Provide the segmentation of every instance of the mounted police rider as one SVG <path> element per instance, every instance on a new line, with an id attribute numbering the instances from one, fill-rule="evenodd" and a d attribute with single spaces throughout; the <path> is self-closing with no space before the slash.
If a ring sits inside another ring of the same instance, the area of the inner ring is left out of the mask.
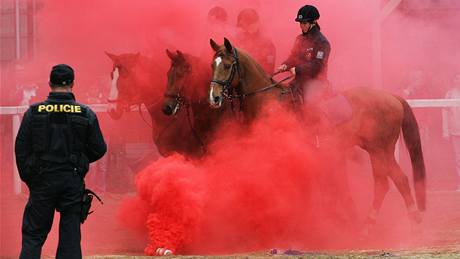
<path id="1" fill-rule="evenodd" d="M 298 35 L 296 39 L 290 55 L 286 61 L 277 68 L 279 72 L 290 70 L 295 77 L 291 85 L 303 98 L 306 103 L 310 103 L 318 101 L 325 94 L 329 92 L 329 86 L 327 76 L 328 60 L 331 48 L 329 42 L 325 36 L 321 33 L 318 21 L 320 14 L 316 7 L 310 5 L 306 5 L 299 9 L 295 22 L 299 22 L 302 34 Z"/>
<path id="2" fill-rule="evenodd" d="M 59 240 L 56 256 L 57 259 L 82 258 L 80 228 L 82 208 L 82 200 L 85 189 L 83 180 L 88 170 L 89 164 L 101 158 L 105 153 L 107 148 L 100 129 L 96 115 L 90 108 L 75 101 L 75 97 L 72 91 L 74 83 L 74 71 L 69 65 L 61 64 L 53 67 L 50 75 L 49 84 L 51 91 L 47 99 L 43 102 L 31 105 L 24 115 L 15 143 L 16 162 L 21 180 L 25 182 L 29 189 L 30 196 L 23 215 L 21 259 L 40 259 L 42 247 L 52 226 L 55 210 L 60 211 Z"/>
<path id="3" fill-rule="evenodd" d="M 275 66 L 276 49 L 271 39 L 263 32 L 258 13 L 253 8 L 246 8 L 239 13 L 237 19 L 237 24 L 238 32 L 236 35 L 236 39 L 238 46 L 247 51 L 262 67 L 267 73 L 271 73 L 274 70 Z"/>

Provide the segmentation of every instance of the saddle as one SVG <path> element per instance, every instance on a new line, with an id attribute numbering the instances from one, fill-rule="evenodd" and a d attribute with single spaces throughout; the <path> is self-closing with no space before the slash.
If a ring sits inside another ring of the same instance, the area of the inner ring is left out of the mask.
<path id="1" fill-rule="evenodd" d="M 318 148 L 327 142 L 333 141 L 333 134 L 335 126 L 350 120 L 352 116 L 352 108 L 349 102 L 344 95 L 333 91 L 329 84 L 325 85 L 317 85 L 315 91 L 310 91 L 314 86 L 307 86 L 307 92 L 303 92 L 303 87 L 299 87 L 295 84 L 290 86 L 293 97 L 294 111 L 299 113 L 299 118 L 312 135 L 313 144 Z"/>

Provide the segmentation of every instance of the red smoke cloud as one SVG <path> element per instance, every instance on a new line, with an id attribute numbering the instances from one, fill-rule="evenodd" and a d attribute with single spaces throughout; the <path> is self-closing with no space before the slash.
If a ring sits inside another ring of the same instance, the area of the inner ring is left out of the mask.
<path id="1" fill-rule="evenodd" d="M 379 5 L 371 1 L 280 1 L 273 0 L 263 1 L 202 1 L 198 3 L 176 0 L 165 3 L 154 1 L 97 1 L 62 1 L 52 0 L 40 2 L 37 18 L 37 43 L 34 60 L 26 66 L 28 80 L 44 83 L 42 96 L 46 95 L 46 84 L 49 67 L 54 63 L 67 62 L 76 68 L 78 84 L 76 93 L 84 93 L 94 82 L 95 77 L 108 76 L 111 68 L 111 61 L 105 56 L 104 51 L 115 53 L 138 52 L 156 59 L 160 66 L 169 67 L 169 61 L 165 59 L 164 48 L 179 49 L 184 52 L 199 56 L 209 50 L 209 37 L 214 37 L 217 42 L 222 42 L 221 35 L 212 35 L 210 26 L 206 22 L 207 11 L 213 6 L 220 5 L 228 11 L 229 31 L 234 31 L 238 12 L 247 7 L 255 8 L 259 13 L 264 32 L 271 37 L 277 49 L 277 65 L 285 60 L 294 42 L 295 36 L 301 32 L 297 24 L 293 21 L 298 8 L 305 4 L 315 4 L 322 14 L 319 21 L 323 32 L 331 42 L 332 50 L 330 59 L 329 76 L 334 88 L 340 89 L 358 86 L 373 86 L 373 37 L 376 32 L 375 27 Z M 455 45 L 459 39 L 455 31 L 459 24 L 453 4 L 447 5 L 454 11 L 434 12 L 429 16 L 417 15 L 404 10 L 410 8 L 423 10 L 437 7 L 425 0 L 422 5 L 415 1 L 406 1 L 381 23 L 383 80 L 385 88 L 398 92 L 411 69 L 423 69 L 442 89 L 458 65 L 459 55 Z M 161 89 L 166 82 L 164 77 L 158 79 Z"/>
<path id="2" fill-rule="evenodd" d="M 353 216 L 347 208 L 354 205 L 340 196 L 350 195 L 344 190 L 346 179 L 340 164 L 333 164 L 337 156 L 331 146 L 317 151 L 311 142 L 311 137 L 303 125 L 299 123 L 295 115 L 283 110 L 276 104 L 270 104 L 271 109 L 259 120 L 249 128 L 228 124 L 220 129 L 220 137 L 211 148 L 209 155 L 199 161 L 188 161 L 179 156 L 174 156 L 156 161 L 139 173 L 136 179 L 137 193 L 144 207 L 138 210 L 132 210 L 131 201 L 127 201 L 122 209 L 122 220 L 142 218 L 146 224 L 150 242 L 145 252 L 153 256 L 157 247 L 166 247 L 180 253 L 229 253 L 267 249 L 273 247 L 317 248 L 345 242 L 343 235 L 355 222 L 347 221 Z M 336 238 L 332 242 L 327 236 L 333 233 Z M 340 174 L 335 173 L 334 169 L 340 169 Z"/>
<path id="3" fill-rule="evenodd" d="M 349 199 L 340 194 L 347 193 L 346 189 L 344 172 L 329 163 L 337 155 L 325 148 L 319 151 L 310 148 L 311 138 L 292 116 L 276 108 L 249 129 L 241 129 L 234 125 L 226 125 L 210 152 L 210 156 L 198 161 L 188 161 L 177 155 L 156 161 L 137 175 L 137 197 L 125 203 L 120 213 L 123 222 L 131 228 L 149 235 L 146 252 L 151 253 L 155 246 L 169 246 L 182 253 L 216 253 L 245 251 L 275 246 L 307 249 L 363 247 L 366 243 L 354 238 L 353 231 L 343 231 L 341 222 L 349 222 L 353 215 Z M 228 10 L 230 26 L 236 23 L 236 16 L 241 9 L 251 6 L 258 11 L 265 31 L 273 40 L 277 49 L 277 65 L 287 57 L 299 29 L 298 24 L 293 21 L 298 8 L 305 4 L 315 4 L 321 12 L 320 24 L 332 47 L 329 70 L 329 77 L 335 89 L 373 85 L 372 56 L 372 40 L 377 4 L 367 0 L 339 1 L 334 0 L 312 1 L 255 0 L 251 1 L 178 1 L 73 1 L 51 0 L 41 1 L 37 15 L 37 42 L 34 61 L 26 62 L 27 81 L 34 81 L 40 85 L 38 100 L 44 98 L 48 92 L 47 79 L 50 67 L 56 63 L 68 63 L 76 69 L 76 96 L 84 102 L 83 95 L 95 86 L 98 76 L 108 80 L 113 65 L 103 51 L 116 53 L 139 52 L 150 57 L 165 69 L 170 66 L 163 49 L 178 49 L 197 56 L 209 49 L 210 31 L 205 21 L 207 12 L 212 6 L 220 5 Z M 440 97 L 447 85 L 449 74 L 458 68 L 458 14 L 433 14 L 429 17 L 415 16 L 398 8 L 382 24 L 382 45 L 384 88 L 400 93 L 407 72 L 414 68 L 423 69 L 431 79 L 426 87 L 437 90 L 428 97 Z M 402 226 L 403 231 L 393 231 L 397 228 L 380 228 L 380 241 L 368 240 L 372 245 L 393 247 L 408 236 L 406 214 L 398 194 L 386 198 L 379 223 L 383 226 Z M 363 219 L 370 205 L 372 193 L 371 173 L 366 157 L 357 156 L 355 166 L 356 170 L 348 175 L 359 221 Z M 446 143 L 435 138 L 431 143 L 424 143 L 425 150 L 435 149 L 426 156 L 428 169 L 436 168 L 436 172 L 447 172 L 449 168 L 444 163 L 446 150 L 437 153 L 435 147 L 445 147 Z M 105 132 L 116 137 L 128 135 L 121 128 L 148 128 L 135 114 L 136 123 L 106 128 Z M 152 87 L 163 89 L 166 84 L 166 75 L 157 77 Z M 429 184 L 446 176 L 428 170 Z M 444 205 L 437 211 L 453 206 L 449 201 L 432 199 L 432 203 Z M 445 225 L 430 222 L 425 228 L 446 229 Z M 355 230 L 359 228 L 359 223 L 351 222 L 349 228 Z M 144 132 L 143 138 L 151 139 L 150 132 Z M 454 209 L 446 211 L 449 216 L 458 212 Z M 8 240 L 20 240 L 18 235 Z M 18 219 L 23 211 L 17 211 Z M 156 91 L 159 100 L 161 91 Z M 419 5 L 422 1 L 411 1 Z"/>

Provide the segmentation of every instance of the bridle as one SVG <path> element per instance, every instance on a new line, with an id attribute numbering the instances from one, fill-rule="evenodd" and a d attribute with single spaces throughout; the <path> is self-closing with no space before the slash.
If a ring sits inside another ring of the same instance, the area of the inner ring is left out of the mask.
<path id="1" fill-rule="evenodd" d="M 206 147 L 204 143 L 198 134 L 192 122 L 191 107 L 191 101 L 190 101 L 182 94 L 185 84 L 186 83 L 182 83 L 178 90 L 176 94 L 166 93 L 163 97 L 175 99 L 174 100 L 176 104 L 174 108 L 174 110 L 172 114 L 177 114 L 181 109 L 181 107 L 184 107 L 186 111 L 187 120 L 190 128 L 194 136 L 199 143 L 202 149 L 203 153 L 206 153 Z M 176 121 L 177 117 L 176 115 L 175 120 L 174 120 L 160 131 L 156 139 L 159 143 L 161 137 L 166 130 Z"/>
<path id="2" fill-rule="evenodd" d="M 107 98 L 107 103 L 114 103 L 120 106 L 120 109 L 127 111 L 131 110 L 132 105 L 133 106 L 137 106 L 140 116 L 145 123 L 151 128 L 153 128 L 153 125 L 146 120 L 142 112 L 142 104 L 143 102 L 139 100 L 133 103 L 128 102 L 120 100 L 117 96 L 117 99 L 113 99 Z M 119 69 L 118 66 L 114 65 L 113 68 L 111 75 L 111 79 L 113 80 L 114 78 L 114 74 L 115 69 Z M 148 111 L 152 106 L 155 106 L 157 102 L 154 103 L 149 105 L 148 105 L 144 103 Z M 118 73 L 117 78 L 117 82 L 120 75 Z M 114 86 L 117 87 L 119 86 Z"/>
<path id="3" fill-rule="evenodd" d="M 172 114 L 175 114 L 180 111 L 181 107 L 185 107 L 188 109 L 190 105 L 190 103 L 189 101 L 182 93 L 185 83 L 182 83 L 182 84 L 176 94 L 174 94 L 168 93 L 164 94 L 164 97 L 173 99 L 174 100 L 176 105 L 175 104 L 174 110 Z"/>
<path id="4" fill-rule="evenodd" d="M 131 99 L 133 100 L 127 100 L 129 101 L 123 100 L 118 99 L 113 99 L 107 98 L 107 103 L 114 103 L 120 105 L 124 108 L 129 108 L 127 107 L 138 105 L 142 103 L 143 101 L 139 98 L 135 98 L 139 96 L 134 96 L 136 97 Z M 120 70 L 119 66 L 114 65 L 111 74 L 111 78 L 113 81 L 114 77 L 114 73 L 116 69 Z M 117 78 L 117 84 L 120 77 L 120 72 L 116 72 L 118 73 Z M 118 89 L 118 86 L 114 86 L 117 87 Z"/>
<path id="5" fill-rule="evenodd" d="M 232 87 L 232 83 L 234 79 L 236 74 L 241 78 L 240 65 L 239 60 L 238 53 L 236 48 L 233 48 L 232 53 L 233 61 L 231 65 L 231 71 L 229 76 L 227 80 L 224 81 L 215 79 L 211 80 L 211 83 L 215 83 L 220 85 L 224 88 L 223 89 L 222 95 L 227 99 L 231 100 L 236 98 L 240 98 L 238 96 L 234 94 L 234 87 Z"/>
<path id="6" fill-rule="evenodd" d="M 270 78 L 274 83 L 262 88 L 246 93 L 236 93 L 235 89 L 232 85 L 234 79 L 236 74 L 238 74 L 242 80 L 242 76 L 240 68 L 240 64 L 237 49 L 233 47 L 232 52 L 233 61 L 231 65 L 231 71 L 229 76 L 227 80 L 223 81 L 224 80 L 218 80 L 214 79 L 210 81 L 220 85 L 223 87 L 222 96 L 226 99 L 233 101 L 233 99 L 239 99 L 241 103 L 245 97 L 250 96 L 270 90 L 274 88 L 281 89 L 283 94 L 286 91 L 291 91 L 291 89 L 283 89 L 286 87 L 280 87 L 281 83 L 294 77 L 294 75 L 289 76 L 279 81 L 272 80 L 272 77 L 278 73 L 276 73 Z"/>

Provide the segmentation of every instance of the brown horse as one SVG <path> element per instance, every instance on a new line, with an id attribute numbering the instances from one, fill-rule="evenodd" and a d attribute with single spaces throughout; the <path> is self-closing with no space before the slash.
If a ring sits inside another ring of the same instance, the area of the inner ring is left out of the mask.
<path id="1" fill-rule="evenodd" d="M 411 220 L 417 223 L 421 221 L 420 211 L 425 211 L 425 168 L 418 127 L 415 117 L 411 108 L 405 100 L 381 90 L 368 88 L 352 88 L 341 93 L 346 99 L 352 108 L 352 118 L 335 126 L 331 134 L 338 140 L 340 148 L 358 146 L 368 152 L 372 164 L 374 183 L 374 195 L 373 206 L 368 216 L 369 223 L 375 221 L 376 217 L 389 188 L 388 178 L 393 181 L 403 198 Z M 278 100 L 281 90 L 273 85 L 268 75 L 264 71 L 247 53 L 233 47 L 229 40 L 224 39 L 224 45 L 220 46 L 211 39 L 210 44 L 215 53 L 213 65 L 213 75 L 209 91 L 209 102 L 211 106 L 216 108 L 220 107 L 226 98 L 239 98 L 243 103 L 242 112 L 250 118 L 255 118 L 262 108 L 264 104 L 273 99 Z M 412 164 L 415 186 L 416 207 L 409 185 L 408 179 L 396 161 L 394 156 L 395 146 L 402 129 L 404 140 L 409 151 Z"/>
<path id="2" fill-rule="evenodd" d="M 176 115 L 181 112 L 184 113 L 189 123 L 189 127 L 195 139 L 202 147 L 204 152 L 207 144 L 212 140 L 212 135 L 218 125 L 221 118 L 225 114 L 225 109 L 210 109 L 207 100 L 207 96 L 209 81 L 211 74 L 211 70 L 208 64 L 204 62 L 199 58 L 177 51 L 175 54 L 166 49 L 166 54 L 171 60 L 171 65 L 167 74 L 167 83 L 165 97 L 163 103 L 163 111 L 166 115 L 171 116 Z"/>
<path id="3" fill-rule="evenodd" d="M 113 62 L 112 79 L 112 83 L 109 98 L 108 111 L 110 116 L 114 119 L 118 119 L 123 115 L 123 111 L 127 110 L 132 106 L 144 104 L 147 109 L 151 119 L 150 122 L 152 129 L 152 136 L 160 155 L 167 156 L 175 152 L 180 153 L 185 155 L 194 154 L 196 150 L 195 146 L 186 141 L 178 141 L 185 136 L 184 129 L 185 122 L 178 123 L 176 119 L 164 115 L 162 111 L 162 106 L 166 69 L 153 59 L 137 54 L 129 53 L 117 55 L 107 53 Z"/>

